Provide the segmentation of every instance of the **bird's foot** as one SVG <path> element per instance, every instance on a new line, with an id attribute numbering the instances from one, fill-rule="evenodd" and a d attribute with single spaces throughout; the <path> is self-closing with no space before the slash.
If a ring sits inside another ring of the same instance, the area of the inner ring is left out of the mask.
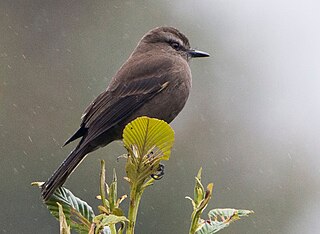
<path id="1" fill-rule="evenodd" d="M 160 180 L 164 175 L 164 168 L 165 168 L 163 164 L 160 163 L 156 173 L 151 175 L 151 177 L 155 180 Z"/>

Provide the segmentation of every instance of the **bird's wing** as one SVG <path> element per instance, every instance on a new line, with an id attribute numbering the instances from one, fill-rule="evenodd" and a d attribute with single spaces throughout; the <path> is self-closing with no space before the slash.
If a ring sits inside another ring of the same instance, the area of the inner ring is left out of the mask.
<path id="1" fill-rule="evenodd" d="M 166 77 L 147 77 L 140 79 L 136 79 L 129 82 L 119 84 L 113 91 L 106 91 L 98 96 L 92 104 L 88 108 L 84 114 L 81 126 L 87 129 L 87 134 L 82 143 L 84 145 L 98 137 L 123 120 L 129 117 L 132 113 L 157 94 L 167 87 L 169 83 Z"/>

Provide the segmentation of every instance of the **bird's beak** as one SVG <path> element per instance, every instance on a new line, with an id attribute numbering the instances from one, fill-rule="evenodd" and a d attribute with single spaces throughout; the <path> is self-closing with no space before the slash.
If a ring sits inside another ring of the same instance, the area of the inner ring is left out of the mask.
<path id="1" fill-rule="evenodd" d="M 208 53 L 201 51 L 193 49 L 189 49 L 191 50 L 188 50 L 188 55 L 189 53 L 190 57 L 194 58 L 205 57 L 209 57 L 210 55 Z"/>

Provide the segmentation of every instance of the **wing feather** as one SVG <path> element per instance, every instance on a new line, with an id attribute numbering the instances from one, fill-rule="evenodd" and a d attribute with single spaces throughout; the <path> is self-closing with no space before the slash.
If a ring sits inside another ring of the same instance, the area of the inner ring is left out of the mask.
<path id="1" fill-rule="evenodd" d="M 120 122 L 131 116 L 132 113 L 157 94 L 167 87 L 168 83 L 166 77 L 149 77 L 144 79 L 134 80 L 130 83 L 120 84 L 117 88 L 112 91 L 107 91 L 98 96 L 99 101 L 91 103 L 92 104 L 85 114 L 83 118 L 82 126 L 87 129 L 87 134 L 81 145 L 84 145 L 92 141 Z"/>

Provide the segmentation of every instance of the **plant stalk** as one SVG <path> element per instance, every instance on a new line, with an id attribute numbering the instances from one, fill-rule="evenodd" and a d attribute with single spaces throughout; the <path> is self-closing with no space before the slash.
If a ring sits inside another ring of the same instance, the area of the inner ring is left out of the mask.
<path id="1" fill-rule="evenodd" d="M 128 217 L 129 221 L 128 228 L 126 233 L 129 234 L 134 234 L 134 230 L 136 222 L 137 215 L 138 209 L 142 194 L 141 184 L 136 183 L 134 182 L 131 187 L 130 198 L 130 204 L 128 213 Z"/>
<path id="2" fill-rule="evenodd" d="M 192 220 L 189 232 L 189 234 L 195 234 L 197 229 L 198 229 L 199 221 L 201 212 L 198 211 L 200 210 L 194 210 L 194 211 L 192 215 Z"/>

